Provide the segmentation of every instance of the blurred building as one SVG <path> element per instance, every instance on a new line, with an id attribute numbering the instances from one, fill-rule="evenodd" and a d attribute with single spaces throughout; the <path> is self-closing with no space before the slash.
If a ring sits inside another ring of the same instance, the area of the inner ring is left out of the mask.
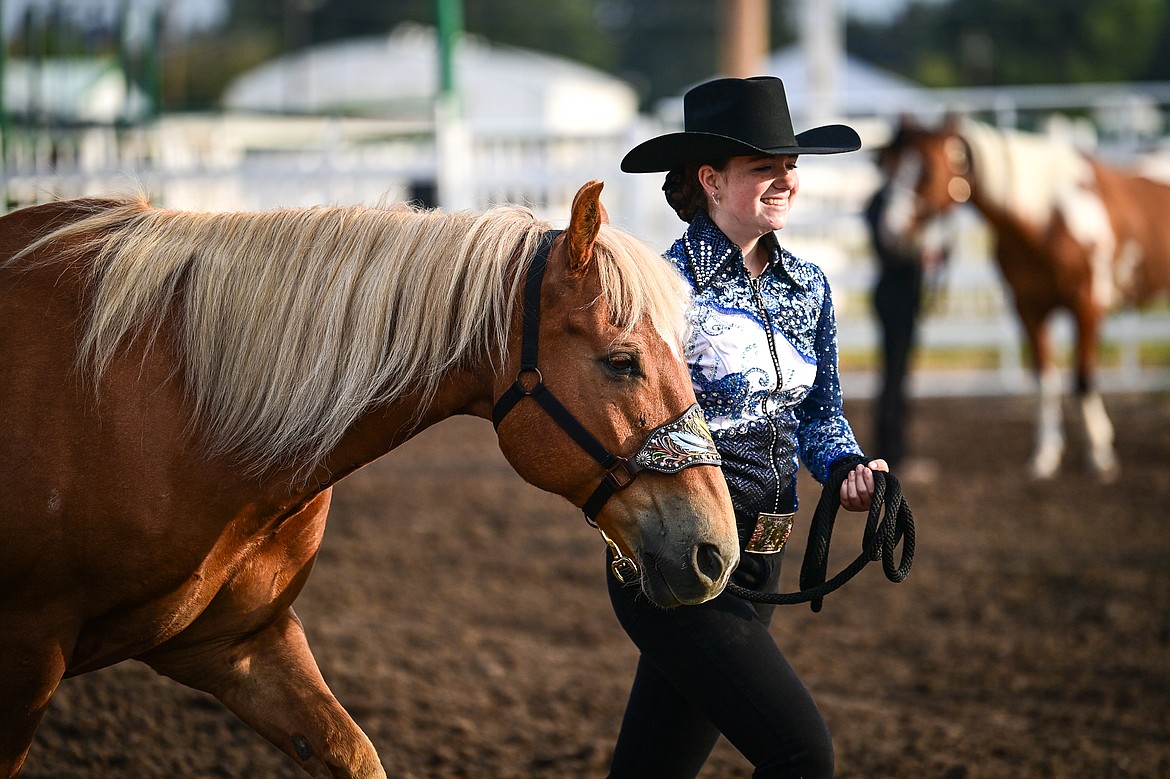
<path id="1" fill-rule="evenodd" d="M 266 63 L 238 77 L 226 90 L 222 105 L 228 110 L 336 116 L 376 116 L 423 124 L 432 122 L 434 98 L 439 89 L 439 56 L 437 38 L 434 29 L 406 23 L 386 37 L 351 40 L 316 46 Z M 467 34 L 460 39 L 454 67 L 463 116 L 472 133 L 533 132 L 579 134 L 602 134 L 624 131 L 637 116 L 638 98 L 632 87 L 607 73 L 551 55 L 493 44 Z"/>

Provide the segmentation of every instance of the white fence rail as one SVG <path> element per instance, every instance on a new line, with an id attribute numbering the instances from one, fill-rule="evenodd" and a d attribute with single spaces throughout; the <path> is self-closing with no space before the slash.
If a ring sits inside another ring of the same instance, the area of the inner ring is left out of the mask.
<path id="1" fill-rule="evenodd" d="M 386 121 L 318 118 L 214 117 L 171 117 L 150 128 L 130 131 L 96 128 L 70 137 L 62 148 L 53 148 L 51 140 L 11 144 L 14 150 L 0 180 L 9 208 L 62 197 L 118 193 L 144 187 L 161 205 L 198 210 L 258 210 L 272 207 L 434 198 L 436 164 L 434 144 L 426 132 Z M 474 138 L 466 177 L 476 208 L 504 202 L 523 203 L 556 223 L 566 221 L 573 196 L 582 183 L 594 178 L 606 181 L 603 200 L 614 222 L 662 249 L 683 229 L 663 201 L 660 176 L 620 174 L 618 163 L 625 151 L 648 132 L 632 135 Z M 824 266 L 835 289 L 843 354 L 876 351 L 878 331 L 868 303 L 875 270 L 860 213 L 879 177 L 865 153 L 803 160 L 800 205 L 780 238 L 793 251 Z M 1006 302 L 1003 285 L 987 254 L 986 232 L 973 214 L 947 274 L 940 303 L 922 322 L 921 351 L 994 350 L 999 356 L 995 368 L 918 371 L 911 383 L 917 395 L 1030 392 L 1033 382 L 1022 362 L 1019 330 Z M 1170 366 L 1142 360 L 1150 344 L 1170 351 L 1170 309 L 1164 306 L 1147 311 L 1118 313 L 1108 320 L 1103 339 L 1120 350 L 1119 363 L 1102 372 L 1101 383 L 1109 391 L 1170 390 Z M 875 384 L 872 370 L 851 370 L 845 362 L 845 390 L 854 395 L 869 395 Z M 1068 320 L 1057 320 L 1054 334 L 1062 350 L 1070 348 L 1072 336 Z"/>

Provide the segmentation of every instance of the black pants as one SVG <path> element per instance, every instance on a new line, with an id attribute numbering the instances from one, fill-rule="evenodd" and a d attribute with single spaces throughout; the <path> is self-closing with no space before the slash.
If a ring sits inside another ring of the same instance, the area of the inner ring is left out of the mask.
<path id="1" fill-rule="evenodd" d="M 887 460 L 892 468 L 907 455 L 906 430 L 908 420 L 907 379 L 922 296 L 922 270 L 916 265 L 883 270 L 874 289 L 873 304 L 882 330 L 882 374 L 875 415 L 876 446 L 873 454 Z"/>
<path id="2" fill-rule="evenodd" d="M 610 779 L 672 779 L 697 776 L 721 733 L 756 767 L 754 777 L 820 779 L 833 776 L 833 748 L 828 729 L 814 701 L 773 640 L 768 628 L 774 606 L 752 604 L 726 592 L 704 604 L 664 610 L 648 602 L 637 587 L 622 586 L 609 575 L 609 592 L 616 616 L 641 653 L 611 767 Z M 745 554 L 733 580 L 742 586 L 774 592 L 778 590 L 780 557 Z"/>

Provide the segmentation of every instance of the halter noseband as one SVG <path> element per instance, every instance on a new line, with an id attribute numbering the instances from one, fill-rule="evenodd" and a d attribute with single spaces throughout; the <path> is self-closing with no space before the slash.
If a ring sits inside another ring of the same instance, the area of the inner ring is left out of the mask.
<path id="1" fill-rule="evenodd" d="M 524 290 L 521 358 L 516 380 L 497 401 L 493 409 L 493 424 L 497 430 L 505 417 L 523 398 L 530 397 L 540 405 L 558 426 L 604 469 L 604 477 L 582 507 L 586 520 L 599 531 L 615 556 L 610 568 L 621 583 L 636 580 L 639 574 L 636 562 L 623 554 L 616 544 L 597 524 L 595 518 L 612 495 L 630 485 L 642 470 L 676 473 L 694 465 L 721 465 L 721 459 L 700 409 L 695 403 L 679 417 L 652 430 L 634 457 L 628 459 L 611 453 L 585 428 L 545 385 L 538 364 L 541 289 L 551 247 L 561 230 L 548 230 L 543 236 L 527 272 Z"/>

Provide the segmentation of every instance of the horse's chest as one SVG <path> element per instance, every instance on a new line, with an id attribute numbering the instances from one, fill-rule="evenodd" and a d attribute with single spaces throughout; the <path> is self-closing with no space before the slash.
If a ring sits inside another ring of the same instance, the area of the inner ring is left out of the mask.
<path id="1" fill-rule="evenodd" d="M 1041 229 L 1002 230 L 997 233 L 996 260 L 1016 299 L 1026 305 L 1071 306 L 1083 300 L 1100 273 L 1108 274 L 1108 251 L 1102 256 L 1103 244 L 1085 242 L 1086 236 L 1073 234 L 1062 221 L 1058 220 Z"/>

